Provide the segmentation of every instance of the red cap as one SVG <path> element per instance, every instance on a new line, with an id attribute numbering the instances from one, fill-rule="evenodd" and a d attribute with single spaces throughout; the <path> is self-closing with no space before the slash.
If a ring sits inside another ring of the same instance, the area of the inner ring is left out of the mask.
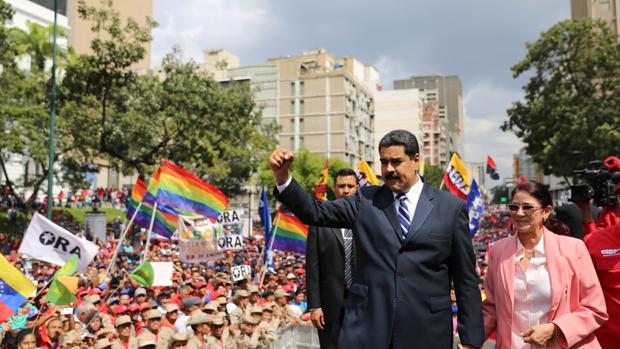
<path id="1" fill-rule="evenodd" d="M 140 310 L 140 306 L 139 305 L 135 303 L 131 303 L 128 308 L 128 310 L 134 312 L 132 311 L 136 311 Z"/>
<path id="2" fill-rule="evenodd" d="M 207 285 L 206 284 L 205 282 L 197 282 L 199 283 L 195 284 L 195 288 L 201 288 Z"/>
<path id="3" fill-rule="evenodd" d="M 124 305 L 118 305 L 112 308 L 112 312 L 116 315 L 122 314 L 123 313 L 129 310 L 129 308 Z"/>
<path id="4" fill-rule="evenodd" d="M 95 294 L 100 294 L 101 292 L 102 291 L 98 288 L 94 288 L 88 291 L 89 296 L 90 295 Z"/>
<path id="5" fill-rule="evenodd" d="M 147 309 L 151 309 L 152 307 L 152 306 L 149 302 L 145 302 L 139 305 L 139 307 L 140 311 L 147 310 Z"/>

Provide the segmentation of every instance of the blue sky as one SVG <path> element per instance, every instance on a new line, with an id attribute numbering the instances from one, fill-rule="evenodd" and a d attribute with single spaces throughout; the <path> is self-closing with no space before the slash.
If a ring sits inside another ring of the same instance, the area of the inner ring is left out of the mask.
<path id="1" fill-rule="evenodd" d="M 169 52 L 174 45 L 181 46 L 185 57 L 201 62 L 203 49 L 224 48 L 240 56 L 242 65 L 263 63 L 270 57 L 298 54 L 310 48 L 322 47 L 338 56 L 354 56 L 364 63 L 376 66 L 380 71 L 382 83 L 386 89 L 392 89 L 393 80 L 417 75 L 432 74 L 459 75 L 462 81 L 465 112 L 465 161 L 485 161 L 487 153 L 497 161 L 501 177 L 512 176 L 512 156 L 523 144 L 511 133 L 503 133 L 499 127 L 506 118 L 506 109 L 522 96 L 521 87 L 526 81 L 513 79 L 510 67 L 524 57 L 526 41 L 535 41 L 541 33 L 559 21 L 570 17 L 570 0 L 508 0 L 380 1 L 350 0 L 333 1 L 263 0 L 186 0 L 180 1 L 154 0 L 154 18 L 160 25 L 153 32 L 153 64 L 157 66 L 165 53 Z"/>

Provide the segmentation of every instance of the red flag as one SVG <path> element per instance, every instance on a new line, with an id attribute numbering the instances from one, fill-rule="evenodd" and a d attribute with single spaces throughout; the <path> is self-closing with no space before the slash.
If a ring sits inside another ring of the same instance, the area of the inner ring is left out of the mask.
<path id="1" fill-rule="evenodd" d="M 490 175 L 490 176 L 493 180 L 497 180 L 499 179 L 499 175 L 497 172 L 497 167 L 494 161 L 489 154 L 487 157 L 486 169 L 486 173 Z"/>

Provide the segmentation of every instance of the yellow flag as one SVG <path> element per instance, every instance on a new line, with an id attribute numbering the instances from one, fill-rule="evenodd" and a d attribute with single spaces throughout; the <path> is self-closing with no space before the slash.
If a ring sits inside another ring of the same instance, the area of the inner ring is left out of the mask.
<path id="1" fill-rule="evenodd" d="M 451 193 L 459 197 L 465 201 L 469 192 L 470 186 L 471 181 L 467 170 L 465 165 L 457 154 L 453 154 L 453 155 L 444 175 L 444 183 L 448 188 Z"/>
<path id="2" fill-rule="evenodd" d="M 365 160 L 362 159 L 358 164 L 357 170 L 359 174 L 360 181 L 359 182 L 360 187 L 368 185 L 379 185 L 379 181 L 373 171 Z"/>
<path id="3" fill-rule="evenodd" d="M 425 166 L 425 161 L 424 159 L 420 159 L 419 175 L 422 176 L 424 176 Z"/>
<path id="4" fill-rule="evenodd" d="M 319 200 L 327 200 L 327 195 L 328 175 L 328 161 L 326 161 L 325 164 L 318 181 L 314 189 L 314 197 Z"/>

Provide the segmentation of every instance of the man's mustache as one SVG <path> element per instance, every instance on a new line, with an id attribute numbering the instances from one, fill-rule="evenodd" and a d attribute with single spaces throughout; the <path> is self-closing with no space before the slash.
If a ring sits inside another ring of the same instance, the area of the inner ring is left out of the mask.
<path id="1" fill-rule="evenodd" d="M 386 179 L 400 179 L 400 176 L 397 174 L 393 172 L 391 173 L 389 173 L 386 177 Z"/>

